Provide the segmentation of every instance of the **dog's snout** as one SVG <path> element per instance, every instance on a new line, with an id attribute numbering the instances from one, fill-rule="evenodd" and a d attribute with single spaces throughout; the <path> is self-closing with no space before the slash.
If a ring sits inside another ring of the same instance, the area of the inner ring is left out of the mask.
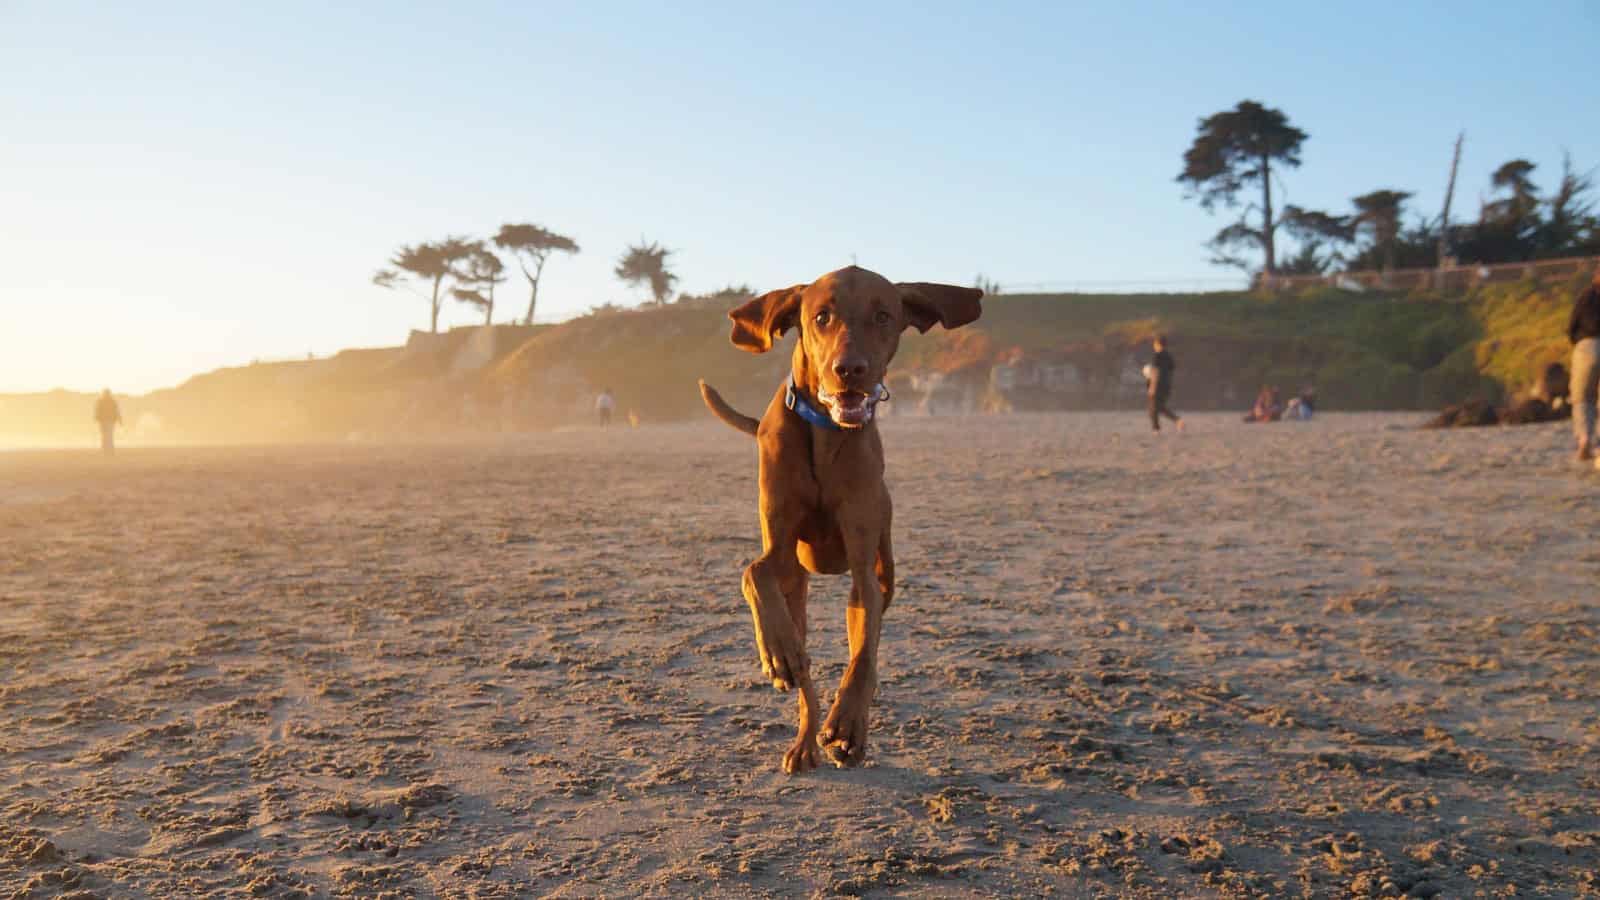
<path id="1" fill-rule="evenodd" d="M 838 358 L 833 365 L 834 374 L 843 380 L 849 380 L 860 379 L 866 376 L 868 367 L 866 357 L 857 355 L 846 355 Z"/>

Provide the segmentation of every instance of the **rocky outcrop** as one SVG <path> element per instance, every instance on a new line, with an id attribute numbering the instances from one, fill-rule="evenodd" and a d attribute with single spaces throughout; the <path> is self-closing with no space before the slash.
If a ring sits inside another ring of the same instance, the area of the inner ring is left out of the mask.
<path id="1" fill-rule="evenodd" d="M 1501 424 L 1510 425 L 1532 424 L 1569 419 L 1572 415 L 1569 399 L 1569 377 L 1565 365 L 1557 362 L 1541 366 L 1536 373 L 1532 386 L 1498 406 L 1476 398 L 1446 407 L 1439 415 L 1424 424 L 1425 428 L 1479 427 Z"/>

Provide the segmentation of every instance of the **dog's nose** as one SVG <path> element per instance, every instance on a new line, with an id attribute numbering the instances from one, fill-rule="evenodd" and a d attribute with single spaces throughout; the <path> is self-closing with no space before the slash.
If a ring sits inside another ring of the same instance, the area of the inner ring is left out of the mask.
<path id="1" fill-rule="evenodd" d="M 833 366 L 834 373 L 841 379 L 859 379 L 867 375 L 867 363 L 865 357 L 855 356 L 846 356 L 838 359 Z"/>

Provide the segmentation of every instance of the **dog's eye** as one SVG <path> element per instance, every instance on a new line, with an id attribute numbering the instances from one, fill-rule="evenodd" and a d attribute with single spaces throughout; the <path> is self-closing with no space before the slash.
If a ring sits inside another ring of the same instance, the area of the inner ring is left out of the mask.
<path id="1" fill-rule="evenodd" d="M 817 313 L 814 319 L 817 326 L 826 326 L 831 320 L 831 313 L 827 310 L 822 310 Z"/>
<path id="2" fill-rule="evenodd" d="M 880 310 L 875 314 L 874 321 L 879 325 L 889 325 L 893 317 L 886 311 Z"/>

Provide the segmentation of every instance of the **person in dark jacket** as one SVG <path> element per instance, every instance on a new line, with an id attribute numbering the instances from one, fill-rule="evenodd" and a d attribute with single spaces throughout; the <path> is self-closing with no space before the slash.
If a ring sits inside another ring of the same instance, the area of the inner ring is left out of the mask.
<path id="1" fill-rule="evenodd" d="M 99 425 L 101 434 L 101 445 L 103 453 L 111 454 L 114 450 L 114 429 L 122 420 L 120 409 L 109 389 L 105 389 L 97 400 L 94 412 L 94 417 Z"/>
<path id="2" fill-rule="evenodd" d="M 1146 369 L 1150 374 L 1147 387 L 1148 410 L 1153 431 L 1160 431 L 1160 417 L 1164 415 L 1176 423 L 1178 430 L 1182 432 L 1184 425 L 1183 420 L 1168 407 L 1173 384 L 1173 376 L 1176 365 L 1172 356 L 1167 350 L 1167 337 L 1158 335 L 1153 342 L 1153 355 Z"/>
<path id="3" fill-rule="evenodd" d="M 1573 346 L 1570 370 L 1570 402 L 1572 406 L 1574 426 L 1578 443 L 1577 458 L 1581 460 L 1593 459 L 1595 455 L 1597 396 L 1600 392 L 1600 268 L 1597 268 L 1591 286 L 1577 298 L 1569 318 L 1568 336 Z"/>

